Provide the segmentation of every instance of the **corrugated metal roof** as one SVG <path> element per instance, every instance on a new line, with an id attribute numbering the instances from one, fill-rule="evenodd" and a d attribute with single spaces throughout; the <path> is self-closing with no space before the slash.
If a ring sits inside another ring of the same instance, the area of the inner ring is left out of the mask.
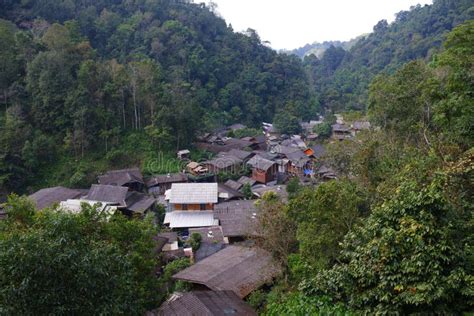
<path id="1" fill-rule="evenodd" d="M 258 155 L 255 156 L 249 160 L 247 164 L 253 167 L 254 168 L 266 171 L 267 170 L 271 168 L 275 163 L 274 161 L 271 161 L 264 158 Z"/>
<path id="2" fill-rule="evenodd" d="M 213 212 L 198 211 L 194 212 L 190 211 L 175 211 L 171 212 L 167 212 L 164 220 L 164 224 L 169 224 L 169 228 L 183 228 L 206 227 L 213 226 L 215 222 Z"/>
<path id="3" fill-rule="evenodd" d="M 107 202 L 113 204 L 119 204 L 119 206 L 125 207 L 126 205 L 125 199 L 127 195 L 128 189 L 127 187 L 116 186 L 112 185 L 92 185 L 87 196 L 87 199 L 95 201 Z"/>
<path id="4" fill-rule="evenodd" d="M 129 168 L 131 169 L 115 170 L 109 171 L 104 175 L 98 177 L 100 184 L 107 185 L 112 185 L 121 186 L 129 183 L 133 183 L 137 182 L 139 183 L 143 183 L 143 177 L 139 169 L 140 168 Z"/>
<path id="5" fill-rule="evenodd" d="M 67 212 L 74 213 L 80 213 L 82 210 L 82 206 L 84 203 L 93 206 L 97 206 L 97 211 L 100 213 L 105 213 L 109 219 L 117 210 L 117 206 L 111 206 L 106 203 L 95 201 L 80 199 L 69 199 L 60 203 L 60 209 Z"/>
<path id="6" fill-rule="evenodd" d="M 59 186 L 55 187 L 42 189 L 36 192 L 28 197 L 34 202 L 36 206 L 39 210 L 43 209 L 47 207 L 51 207 L 53 204 L 70 199 L 74 199 L 82 196 L 83 192 L 80 190 L 75 190 Z"/>
<path id="7" fill-rule="evenodd" d="M 173 183 L 171 188 L 170 199 L 170 203 L 175 204 L 205 204 L 210 203 L 214 204 L 218 202 L 218 183 Z"/>
<path id="8" fill-rule="evenodd" d="M 222 250 L 198 262 L 192 266 L 174 275 L 173 278 L 190 282 L 204 285 L 213 290 L 231 290 L 240 297 L 243 298 L 258 288 L 278 275 L 281 271 L 268 252 L 257 248 L 249 248 L 238 246 L 228 246 Z"/>
<path id="9" fill-rule="evenodd" d="M 176 293 L 167 301 L 161 306 L 159 310 L 146 313 L 146 316 L 154 316 L 158 315 L 163 316 L 219 316 L 223 315 L 246 316 L 258 315 L 251 307 L 237 296 L 231 291 L 192 291 L 194 292 L 182 293 Z"/>

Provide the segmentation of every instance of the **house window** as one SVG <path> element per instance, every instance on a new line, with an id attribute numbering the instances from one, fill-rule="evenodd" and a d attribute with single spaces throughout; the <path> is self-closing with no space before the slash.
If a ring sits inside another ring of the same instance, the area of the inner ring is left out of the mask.
<path id="1" fill-rule="evenodd" d="M 182 210 L 188 210 L 188 205 L 186 204 L 182 204 Z"/>
<path id="2" fill-rule="evenodd" d="M 200 204 L 200 209 L 201 211 L 205 211 L 206 209 L 206 204 Z"/>

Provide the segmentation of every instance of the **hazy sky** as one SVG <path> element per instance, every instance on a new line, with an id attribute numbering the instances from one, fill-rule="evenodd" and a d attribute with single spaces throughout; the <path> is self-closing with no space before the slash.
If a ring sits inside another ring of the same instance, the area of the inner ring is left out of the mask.
<path id="1" fill-rule="evenodd" d="M 348 40 L 361 34 L 371 32 L 374 25 L 382 19 L 386 19 L 390 22 L 394 20 L 394 14 L 402 10 L 407 10 L 412 6 L 418 4 L 431 4 L 433 0 L 212 0 L 218 6 L 217 11 L 227 22 L 232 24 L 235 31 L 241 31 L 251 28 L 255 29 L 263 41 L 269 41 L 274 49 L 293 49 L 315 41 L 320 42 L 328 40 Z M 196 4 L 201 1 L 195 0 Z"/>

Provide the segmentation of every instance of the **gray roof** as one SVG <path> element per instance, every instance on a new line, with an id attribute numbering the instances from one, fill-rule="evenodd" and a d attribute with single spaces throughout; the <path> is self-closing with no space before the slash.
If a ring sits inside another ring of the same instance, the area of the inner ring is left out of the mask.
<path id="1" fill-rule="evenodd" d="M 277 145 L 272 150 L 276 153 L 284 155 L 288 155 L 288 154 L 296 152 L 301 150 L 296 146 L 296 147 L 291 146 Z"/>
<path id="2" fill-rule="evenodd" d="M 268 160 L 259 156 L 260 155 L 256 155 L 249 160 L 247 164 L 257 169 L 266 171 L 272 167 L 275 163 L 274 161 Z"/>
<path id="3" fill-rule="evenodd" d="M 246 176 L 243 176 L 237 180 L 237 182 L 243 185 L 247 184 L 251 184 L 249 185 L 252 186 L 256 183 L 256 180 L 253 179 Z"/>
<path id="4" fill-rule="evenodd" d="M 306 156 L 306 154 L 305 153 L 301 151 L 296 151 L 298 152 L 289 153 L 291 154 L 286 155 L 288 159 L 292 163 L 296 166 L 300 168 L 305 167 L 303 166 L 311 160 Z"/>
<path id="5" fill-rule="evenodd" d="M 210 203 L 214 204 L 218 202 L 218 187 L 217 183 L 173 183 L 171 189 L 170 199 L 170 203 L 175 204 L 205 204 Z"/>
<path id="6" fill-rule="evenodd" d="M 212 226 L 214 227 L 200 228 L 195 228 L 189 229 L 189 234 L 198 233 L 202 237 L 200 248 L 196 251 L 194 255 L 195 261 L 199 261 L 210 256 L 211 255 L 219 251 L 225 247 L 224 237 L 221 226 Z"/>
<path id="7" fill-rule="evenodd" d="M 366 130 L 370 129 L 371 125 L 370 122 L 366 121 L 356 121 L 352 123 L 352 128 L 356 130 Z"/>
<path id="8" fill-rule="evenodd" d="M 288 187 L 285 185 L 278 185 L 274 186 L 263 186 L 258 188 L 254 188 L 252 189 L 253 193 L 259 197 L 261 197 L 267 192 L 272 192 L 276 193 L 279 197 L 285 201 L 288 199 L 288 193 L 286 189 Z"/>
<path id="9" fill-rule="evenodd" d="M 222 152 L 217 156 L 224 157 L 228 155 L 236 157 L 242 160 L 246 160 L 253 156 L 253 153 L 251 152 L 238 149 L 232 149 L 227 152 Z"/>
<path id="10" fill-rule="evenodd" d="M 226 186 L 231 188 L 235 190 L 239 190 L 243 185 L 243 184 L 236 181 L 229 179 L 231 180 L 227 180 L 225 183 Z"/>
<path id="11" fill-rule="evenodd" d="M 218 184 L 219 198 L 226 200 L 228 200 L 238 198 L 242 198 L 245 196 L 240 192 L 230 187 L 225 184 L 220 183 Z"/>
<path id="12" fill-rule="evenodd" d="M 147 181 L 147 187 L 151 187 L 156 186 L 162 184 L 172 183 L 183 182 L 187 182 L 188 180 L 187 175 L 183 173 L 174 173 L 172 174 L 171 174 L 155 176 L 151 178 Z"/>
<path id="13" fill-rule="evenodd" d="M 184 228 L 203 227 L 207 227 L 215 225 L 214 215 L 212 211 L 201 211 L 197 212 L 185 211 L 174 211 L 172 212 L 167 212 L 165 215 L 164 224 L 169 224 L 169 228 Z"/>
<path id="14" fill-rule="evenodd" d="M 324 146 L 320 144 L 317 144 L 311 147 L 314 153 L 313 156 L 317 158 L 320 158 L 326 154 L 326 151 Z"/>
<path id="15" fill-rule="evenodd" d="M 247 303 L 242 300 L 232 291 L 192 291 L 194 292 L 180 293 L 176 293 L 157 310 L 151 312 L 147 312 L 145 316 L 219 316 L 224 315 L 247 316 L 258 315 Z"/>
<path id="16" fill-rule="evenodd" d="M 95 185 L 94 183 L 91 187 L 86 199 L 95 201 L 106 202 L 113 204 L 117 204 L 122 207 L 127 206 L 125 201 L 128 193 L 128 188 L 126 187 L 111 185 Z"/>
<path id="17" fill-rule="evenodd" d="M 276 264 L 269 253 L 261 249 L 255 248 L 249 248 L 238 246 L 229 246 L 209 257 L 174 275 L 173 278 L 203 285 L 215 291 L 226 290 L 231 290 L 241 298 L 243 298 L 266 283 L 270 281 L 282 271 Z"/>
<path id="18" fill-rule="evenodd" d="M 98 177 L 99 184 L 107 185 L 111 185 L 122 186 L 129 183 L 144 183 L 142 174 L 138 168 L 131 168 L 129 169 L 115 170 L 109 171 L 104 175 Z"/>
<path id="19" fill-rule="evenodd" d="M 349 127 L 343 124 L 336 124 L 332 125 L 332 130 L 338 132 L 348 132 L 350 131 Z"/>
<path id="20" fill-rule="evenodd" d="M 229 168 L 229 167 L 241 165 L 243 162 L 243 160 L 229 154 L 230 155 L 222 155 L 215 158 L 211 160 L 204 162 L 203 164 L 213 165 L 215 167 L 221 169 Z"/>
<path id="21" fill-rule="evenodd" d="M 35 204 L 37 209 L 41 210 L 42 209 L 53 206 L 54 204 L 62 201 L 66 201 L 69 199 L 75 199 L 80 197 L 85 193 L 81 190 L 75 190 L 59 186 L 55 187 L 42 189 L 30 195 L 29 197 Z"/>
<path id="22" fill-rule="evenodd" d="M 256 217 L 258 210 L 255 205 L 255 201 L 249 200 L 241 200 L 237 201 L 233 201 L 217 204 L 214 209 L 214 217 L 219 220 L 219 224 L 222 228 L 224 236 L 229 237 L 242 237 L 255 235 L 257 222 Z"/>
<path id="23" fill-rule="evenodd" d="M 143 213 L 151 208 L 155 203 L 155 199 L 146 194 L 135 192 L 128 192 L 126 199 L 126 206 L 128 210 L 139 213 Z"/>
<path id="24" fill-rule="evenodd" d="M 176 232 L 161 232 L 156 236 L 159 238 L 165 238 L 167 241 L 167 243 L 172 243 L 178 241 L 178 236 Z"/>

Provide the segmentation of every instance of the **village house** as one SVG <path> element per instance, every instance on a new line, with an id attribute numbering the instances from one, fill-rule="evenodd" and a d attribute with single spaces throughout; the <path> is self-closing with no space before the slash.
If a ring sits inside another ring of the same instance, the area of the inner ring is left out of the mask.
<path id="1" fill-rule="evenodd" d="M 224 184 L 228 187 L 232 189 L 237 191 L 241 189 L 243 185 L 244 184 L 240 183 L 237 181 L 229 179 Z"/>
<path id="2" fill-rule="evenodd" d="M 70 199 L 76 199 L 81 197 L 87 195 L 87 190 L 83 190 L 71 189 L 59 186 L 58 187 L 46 188 L 40 190 L 30 195 L 29 197 L 34 203 L 37 209 L 40 210 L 53 206 L 63 201 L 66 201 Z"/>
<path id="3" fill-rule="evenodd" d="M 165 252 L 175 251 L 179 249 L 178 240 L 178 236 L 176 232 L 160 232 L 154 239 L 157 243 L 157 247 L 160 251 Z"/>
<path id="4" fill-rule="evenodd" d="M 308 176 L 312 175 L 312 161 L 304 152 L 300 151 L 295 151 L 297 152 L 290 153 L 286 155 L 289 162 L 288 165 L 287 170 L 289 174 L 297 176 Z"/>
<path id="5" fill-rule="evenodd" d="M 67 199 L 69 200 L 60 202 L 59 207 L 60 210 L 66 212 L 76 214 L 81 212 L 83 205 L 88 205 L 95 208 L 98 213 L 105 215 L 106 219 L 108 219 L 115 214 L 117 210 L 116 206 L 109 205 L 108 203 L 94 201 L 83 199 Z"/>
<path id="6" fill-rule="evenodd" d="M 223 315 L 242 316 L 256 316 L 257 314 L 250 306 L 232 291 L 190 291 L 192 292 L 180 293 L 175 293 L 157 310 L 147 312 L 144 316 L 219 316 Z"/>
<path id="7" fill-rule="evenodd" d="M 184 183 L 188 182 L 188 178 L 186 174 L 182 173 L 176 173 L 170 174 L 164 175 L 155 176 L 149 179 L 146 183 L 148 192 L 156 196 L 159 195 L 164 195 L 167 190 L 171 189 L 171 185 L 174 183 Z"/>
<path id="8" fill-rule="evenodd" d="M 245 185 L 247 184 L 251 186 L 251 187 L 256 184 L 256 180 L 253 179 L 246 176 L 242 176 L 236 181 L 239 183 L 243 185 Z"/>
<path id="9" fill-rule="evenodd" d="M 252 189 L 253 194 L 258 198 L 262 198 L 267 192 L 272 192 L 278 196 L 283 202 L 287 202 L 288 201 L 288 197 L 287 186 L 285 185 L 276 185 L 272 186 L 265 186 L 257 187 Z"/>
<path id="10" fill-rule="evenodd" d="M 356 121 L 352 123 L 351 128 L 351 132 L 352 136 L 356 136 L 356 134 L 362 131 L 366 130 L 370 130 L 371 125 L 370 122 L 366 121 Z"/>
<path id="11" fill-rule="evenodd" d="M 216 205 L 214 211 L 214 216 L 218 221 L 223 233 L 223 236 L 229 241 L 239 241 L 248 237 L 257 236 L 257 227 L 258 223 L 257 218 L 258 210 L 253 200 L 239 200 L 237 201 L 230 201 Z"/>
<path id="12" fill-rule="evenodd" d="M 197 234 L 201 236 L 201 240 L 199 249 L 193 254 L 194 260 L 196 263 L 206 258 L 223 249 L 228 242 L 227 238 L 224 237 L 221 226 L 211 226 L 213 227 L 197 228 L 193 228 L 189 229 L 189 235 Z"/>
<path id="13" fill-rule="evenodd" d="M 268 160 L 258 155 L 256 155 L 246 163 L 252 168 L 252 178 L 258 182 L 266 184 L 267 183 L 275 180 L 277 174 L 278 168 L 277 164 L 274 161 Z"/>
<path id="14" fill-rule="evenodd" d="M 208 161 L 203 162 L 202 165 L 211 172 L 215 174 L 224 173 L 238 173 L 242 166 L 243 162 L 244 161 L 232 155 L 228 154 L 229 155 L 220 156 Z"/>
<path id="15" fill-rule="evenodd" d="M 177 273 L 173 277 L 174 279 L 192 283 L 196 289 L 219 291 L 228 290 L 232 291 L 241 298 L 244 298 L 252 292 L 256 290 L 266 283 L 271 281 L 281 273 L 281 269 L 273 259 L 270 253 L 262 249 L 230 245 L 218 252 Z"/>
<path id="16" fill-rule="evenodd" d="M 343 124 L 339 124 L 335 123 L 337 124 L 332 125 L 332 133 L 333 131 L 332 137 L 333 139 L 341 141 L 347 139 L 351 137 L 351 131 L 349 127 Z"/>
<path id="17" fill-rule="evenodd" d="M 143 217 L 147 212 L 152 211 L 155 205 L 155 199 L 145 194 L 132 191 L 129 192 L 127 187 L 108 185 L 92 185 L 86 198 L 88 200 L 102 202 L 112 206 L 116 206 L 123 214 L 130 217 L 133 216 L 139 216 Z"/>
<path id="18" fill-rule="evenodd" d="M 199 163 L 193 161 L 189 163 L 188 163 L 186 167 L 187 172 L 195 176 L 200 176 L 209 173 L 209 170 L 206 168 L 200 165 Z"/>
<path id="19" fill-rule="evenodd" d="M 225 184 L 219 182 L 218 187 L 218 193 L 219 203 L 237 199 L 241 199 L 245 196 L 239 191 L 232 188 Z"/>
<path id="20" fill-rule="evenodd" d="M 142 192 L 144 188 L 144 182 L 143 177 L 139 169 L 140 168 L 131 168 L 129 169 L 115 170 L 109 171 L 105 174 L 98 177 L 98 183 L 104 185 L 124 186 L 129 188 L 131 190 L 135 191 Z"/>
<path id="21" fill-rule="evenodd" d="M 179 160 L 183 160 L 191 158 L 190 157 L 190 151 L 186 149 L 182 150 L 181 150 L 177 152 L 177 157 Z"/>
<path id="22" fill-rule="evenodd" d="M 214 206 L 218 201 L 218 183 L 174 183 L 169 191 L 166 192 L 166 196 L 169 202 L 169 209 L 165 216 L 164 224 L 169 225 L 170 228 L 181 228 L 204 227 L 213 226 L 215 222 L 213 212 Z"/>

